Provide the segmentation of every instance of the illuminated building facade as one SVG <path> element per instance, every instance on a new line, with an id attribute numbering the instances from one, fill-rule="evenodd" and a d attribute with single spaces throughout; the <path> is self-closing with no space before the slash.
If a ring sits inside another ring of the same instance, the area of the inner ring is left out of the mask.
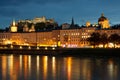
<path id="1" fill-rule="evenodd" d="M 65 24 L 62 24 L 62 29 L 66 29 L 70 28 L 70 24 L 66 23 L 63 23 Z"/>
<path id="2" fill-rule="evenodd" d="M 69 47 L 89 47 L 90 45 L 90 44 L 87 40 L 93 32 L 99 32 L 101 34 L 106 33 L 108 36 L 109 38 L 110 35 L 115 33 L 120 35 L 120 31 L 119 29 L 103 30 L 97 30 L 93 27 L 84 27 L 86 28 L 75 29 L 71 29 L 59 30 L 55 30 L 43 32 L 32 32 L 14 33 L 8 32 L 0 33 L 0 44 L 6 44 L 21 45 L 26 45 L 33 46 L 31 45 L 38 46 L 54 46 Z"/>
<path id="3" fill-rule="evenodd" d="M 86 27 L 90 27 L 91 25 L 91 24 L 88 20 L 86 23 Z"/>
<path id="4" fill-rule="evenodd" d="M 101 16 L 98 20 L 98 24 L 102 29 L 106 29 L 110 28 L 109 20 L 103 15 L 105 14 L 101 14 Z"/>
<path id="5" fill-rule="evenodd" d="M 17 27 L 15 21 L 13 21 L 11 26 L 10 27 L 10 32 L 17 32 Z"/>
<path id="6" fill-rule="evenodd" d="M 47 23 L 47 22 L 51 23 L 55 23 L 54 19 L 46 19 L 46 17 L 44 16 L 40 17 L 37 17 L 32 20 L 27 19 L 25 20 L 20 20 L 17 22 L 26 22 L 35 24 L 38 23 Z"/>
<path id="7" fill-rule="evenodd" d="M 68 29 L 64 30 L 60 30 L 60 42 L 62 47 L 79 47 L 80 45 L 79 46 L 80 42 L 80 35 L 81 29 Z"/>
<path id="8" fill-rule="evenodd" d="M 95 32 L 95 28 L 93 27 L 85 27 L 87 28 L 82 28 L 80 34 L 80 46 L 83 47 L 87 47 L 91 44 L 87 41 L 87 37 L 88 39 L 92 33 Z"/>
<path id="9" fill-rule="evenodd" d="M 74 47 L 78 48 L 76 47 L 90 47 L 90 43 L 87 40 L 93 32 L 97 32 L 101 34 L 105 33 L 109 36 L 108 37 L 112 34 L 113 34 L 117 33 L 116 34 L 120 35 L 120 29 L 107 29 L 110 28 L 109 22 L 107 18 L 102 14 L 100 18 L 98 20 L 98 26 L 99 24 L 102 28 L 103 29 L 98 29 L 94 26 L 91 26 L 90 22 L 86 22 L 86 26 L 84 27 L 77 27 L 74 25 L 74 21 L 72 17 L 72 21 L 71 25 L 66 23 L 62 25 L 62 29 L 56 30 L 52 29 L 54 30 L 44 31 L 40 31 L 42 32 L 38 31 L 38 33 L 35 29 L 34 23 L 30 28 L 29 28 L 26 22 L 26 24 L 25 24 L 23 28 L 23 32 L 18 32 L 17 27 L 15 21 L 13 21 L 12 25 L 10 27 L 10 32 L 6 32 L 0 33 L 0 44 L 7 45 L 5 44 L 20 45 L 37 46 L 52 46 L 56 47 L 57 46 L 66 47 L 70 47 L 70 48 Z M 43 18 L 38 18 L 34 19 L 32 23 L 37 22 L 46 22 L 46 19 L 45 17 L 41 17 Z M 53 21 L 54 23 L 54 20 L 50 19 L 51 20 L 47 20 L 48 22 Z M 31 21 L 29 20 L 28 20 L 29 22 Z"/>

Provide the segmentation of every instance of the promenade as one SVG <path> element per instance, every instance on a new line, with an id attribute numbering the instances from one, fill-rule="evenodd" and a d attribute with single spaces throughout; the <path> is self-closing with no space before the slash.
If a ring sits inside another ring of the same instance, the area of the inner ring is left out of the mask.
<path id="1" fill-rule="evenodd" d="M 102 55 L 109 56 L 120 56 L 120 48 L 68 48 L 54 47 L 29 47 L 23 46 L 25 47 L 20 46 L 18 47 L 8 47 L 0 48 L 0 54 L 20 54 L 27 55 L 25 54 L 30 55 L 55 55 L 55 56 L 59 55 L 63 56 L 61 55 L 77 55 L 82 56 L 80 55 L 85 56 L 96 56 L 94 55 L 99 56 L 104 56 Z"/>

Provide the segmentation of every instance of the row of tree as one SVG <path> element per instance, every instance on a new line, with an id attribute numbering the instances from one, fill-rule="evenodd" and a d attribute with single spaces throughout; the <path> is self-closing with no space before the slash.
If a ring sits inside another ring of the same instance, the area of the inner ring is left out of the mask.
<path id="1" fill-rule="evenodd" d="M 55 22 L 56 23 L 52 23 L 46 22 L 47 23 L 42 22 L 34 24 L 33 23 L 23 22 L 18 22 L 18 26 L 17 24 L 18 28 L 18 32 L 23 32 L 23 28 L 27 23 L 28 28 L 31 28 L 32 25 L 34 25 L 36 31 L 41 31 L 48 30 L 52 30 L 56 28 L 57 26 L 58 28 L 58 24 Z"/>
<path id="2" fill-rule="evenodd" d="M 114 45 L 114 49 L 116 44 L 120 44 L 120 36 L 119 35 L 115 33 L 116 34 L 112 34 L 109 36 L 105 33 L 101 34 L 97 32 L 95 32 L 91 34 L 91 37 L 90 37 L 86 40 L 90 42 L 90 45 L 93 45 L 94 47 L 100 45 L 98 44 L 103 44 L 103 47 L 105 47 L 105 45 L 109 43 L 113 43 Z"/>

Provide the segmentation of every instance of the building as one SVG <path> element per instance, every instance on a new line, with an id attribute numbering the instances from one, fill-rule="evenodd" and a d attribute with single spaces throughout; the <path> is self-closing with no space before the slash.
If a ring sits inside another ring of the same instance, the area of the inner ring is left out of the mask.
<path id="1" fill-rule="evenodd" d="M 65 30 L 60 30 L 60 42 L 62 47 L 80 47 L 80 35 L 81 29 L 67 29 Z"/>
<path id="2" fill-rule="evenodd" d="M 90 44 L 87 40 L 87 38 L 89 38 L 92 33 L 95 32 L 95 27 L 84 27 L 86 28 L 81 28 L 80 37 L 80 46 L 82 47 L 86 47 L 90 46 Z"/>
<path id="3" fill-rule="evenodd" d="M 63 24 L 62 25 L 62 29 L 69 29 L 70 28 L 70 24 L 66 23 L 65 23 Z"/>
<path id="4" fill-rule="evenodd" d="M 14 20 L 12 24 L 10 27 L 10 31 L 8 32 L 1 32 L 0 35 L 0 44 L 3 45 L 9 45 L 7 44 L 15 45 L 19 45 L 36 46 L 52 46 L 56 47 L 57 46 L 73 48 L 73 47 L 77 48 L 84 47 L 91 47 L 91 46 L 87 39 L 90 37 L 93 32 L 97 32 L 101 34 L 107 33 L 108 37 L 112 34 L 116 34 L 115 33 L 119 35 L 120 37 L 120 29 L 110 29 L 109 22 L 107 18 L 102 14 L 100 18 L 98 20 L 99 25 L 103 28 L 102 29 L 98 29 L 94 26 L 91 26 L 90 22 L 86 22 L 86 26 L 84 27 L 77 27 L 74 25 L 74 21 L 73 17 L 72 20 L 71 25 L 66 23 L 62 25 L 62 29 L 56 30 L 40 31 L 42 32 L 38 31 L 37 30 L 36 32 L 35 27 L 33 23 L 31 27 L 28 27 L 27 23 L 25 24 L 23 28 L 23 32 L 18 32 L 16 23 L 15 22 Z M 41 17 L 43 18 L 38 18 L 34 19 L 34 22 L 38 22 L 42 21 L 42 22 L 46 21 L 45 17 Z M 49 22 L 51 21 L 53 20 L 49 20 Z"/>
<path id="5" fill-rule="evenodd" d="M 40 17 L 37 17 L 31 20 L 30 19 L 22 20 L 17 21 L 20 23 L 20 22 L 27 23 L 31 23 L 35 24 L 40 23 L 55 23 L 54 19 L 46 19 L 46 17 L 44 16 Z"/>
<path id="6" fill-rule="evenodd" d="M 91 25 L 91 24 L 88 20 L 86 23 L 86 27 L 90 27 Z"/>
<path id="7" fill-rule="evenodd" d="M 17 28 L 15 20 L 14 19 L 10 27 L 10 32 L 17 32 Z"/>
<path id="8" fill-rule="evenodd" d="M 16 33 L 6 32 L 0 33 L 0 44 L 5 45 L 9 44 L 16 45 L 25 45 L 34 46 L 32 45 L 37 46 L 35 45 L 40 46 L 55 46 L 68 47 L 72 47 L 70 48 L 74 47 L 78 48 L 79 47 L 90 47 L 90 43 L 87 40 L 93 32 L 97 32 L 101 34 L 106 33 L 109 37 L 110 35 L 115 33 L 120 35 L 120 30 L 118 29 L 112 29 L 106 30 L 100 29 L 102 30 L 96 30 L 95 27 L 83 27 L 85 28 L 73 29 L 68 29 L 60 30 L 56 30 L 41 32 L 24 32 L 26 33 L 22 32 L 21 33 L 15 32 Z"/>
<path id="9" fill-rule="evenodd" d="M 102 29 L 106 29 L 110 28 L 109 20 L 103 15 L 105 14 L 101 14 L 101 16 L 98 20 L 98 24 Z"/>
<path id="10" fill-rule="evenodd" d="M 23 32 L 28 32 L 29 30 L 28 25 L 26 23 L 23 28 Z"/>

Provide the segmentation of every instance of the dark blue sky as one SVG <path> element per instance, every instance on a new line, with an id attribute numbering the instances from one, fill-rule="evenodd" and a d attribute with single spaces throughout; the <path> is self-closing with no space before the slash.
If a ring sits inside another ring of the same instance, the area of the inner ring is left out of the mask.
<path id="1" fill-rule="evenodd" d="M 36 17 L 46 16 L 48 18 L 53 18 L 60 24 L 67 22 L 67 23 L 71 23 L 71 18 L 73 17 L 75 21 L 75 23 L 81 25 L 85 24 L 86 21 L 90 21 L 92 23 L 97 23 L 98 18 L 101 16 L 101 13 L 105 13 L 103 14 L 109 19 L 111 24 L 115 24 L 120 23 L 120 0 L 1 0 L 0 3 L 0 28 L 8 27 L 10 23 L 11 23 L 13 19 L 17 20 L 26 19 L 32 19 Z"/>

